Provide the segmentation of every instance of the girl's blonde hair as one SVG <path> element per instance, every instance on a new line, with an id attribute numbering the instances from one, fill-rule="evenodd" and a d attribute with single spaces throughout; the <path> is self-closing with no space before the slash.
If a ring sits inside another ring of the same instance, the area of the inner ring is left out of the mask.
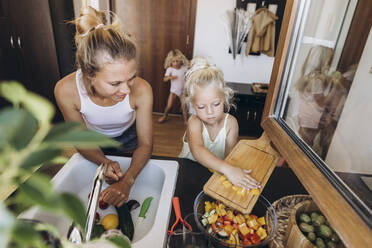
<path id="1" fill-rule="evenodd" d="M 179 60 L 184 66 L 188 67 L 189 63 L 188 59 L 185 56 L 180 50 L 176 49 L 169 51 L 168 53 L 164 63 L 164 68 L 166 69 L 170 67 L 171 67 L 172 61 L 175 59 Z"/>
<path id="2" fill-rule="evenodd" d="M 195 114 L 195 111 L 192 105 L 194 98 L 196 88 L 201 88 L 206 87 L 212 85 L 216 86 L 220 92 L 223 96 L 224 100 L 224 108 L 227 113 L 232 107 L 235 108 L 233 101 L 234 95 L 234 91 L 229 87 L 225 84 L 223 72 L 214 65 L 210 65 L 206 59 L 202 57 L 196 57 L 192 59 L 190 64 L 191 68 L 187 71 L 185 76 L 186 78 L 183 91 L 183 101 L 185 105 L 186 110 L 191 114 Z"/>
<path id="3" fill-rule="evenodd" d="M 75 42 L 77 47 L 76 56 L 76 61 L 77 67 L 81 69 L 84 77 L 88 76 L 93 77 L 101 69 L 103 64 L 107 62 L 111 62 L 120 59 L 127 61 L 136 58 L 136 46 L 121 29 L 121 25 L 118 18 L 115 14 L 111 13 L 112 17 L 112 22 L 110 25 L 106 19 L 105 12 L 99 11 L 87 5 L 86 1 L 83 0 L 80 16 L 73 21 L 72 21 L 76 26 Z M 87 90 L 94 95 L 94 89 L 91 85 Z"/>
<path id="4" fill-rule="evenodd" d="M 321 80 L 326 85 L 328 71 L 333 57 L 333 49 L 328 47 L 320 46 L 313 46 L 310 50 L 304 62 L 301 73 L 302 75 L 295 85 L 298 91 L 302 92 L 307 88 L 308 83 L 311 79 L 315 77 Z"/>

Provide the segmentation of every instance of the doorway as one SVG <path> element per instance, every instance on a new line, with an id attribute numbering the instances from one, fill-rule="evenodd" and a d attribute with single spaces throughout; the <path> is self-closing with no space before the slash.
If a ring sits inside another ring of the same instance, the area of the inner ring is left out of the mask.
<path id="1" fill-rule="evenodd" d="M 151 84 L 154 96 L 154 112 L 163 112 L 168 98 L 170 86 L 169 82 L 163 82 L 163 78 L 165 71 L 164 66 L 164 60 L 168 52 L 173 49 L 178 49 L 184 53 L 188 59 L 192 59 L 196 9 L 197 0 L 183 1 L 185 0 L 160 0 L 156 1 L 142 0 L 130 1 L 132 0 L 110 0 L 110 9 L 117 14 L 121 21 L 124 31 L 130 34 L 137 45 L 138 51 L 138 69 L 139 75 Z M 180 113 L 179 103 L 172 107 L 171 113 Z"/>

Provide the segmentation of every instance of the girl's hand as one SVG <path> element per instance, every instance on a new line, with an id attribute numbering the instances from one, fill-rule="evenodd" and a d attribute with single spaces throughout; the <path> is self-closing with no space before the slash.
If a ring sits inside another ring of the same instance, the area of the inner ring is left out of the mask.
<path id="1" fill-rule="evenodd" d="M 107 163 L 107 168 L 106 172 L 104 176 L 105 181 L 109 184 L 113 184 L 115 182 L 119 181 L 123 176 L 123 174 L 120 168 L 120 166 L 118 162 L 114 161 L 109 161 L 111 162 Z"/>
<path id="2" fill-rule="evenodd" d="M 125 183 L 121 181 L 120 182 L 116 182 L 112 184 L 103 191 L 101 192 L 100 196 L 99 201 L 103 200 L 105 202 L 113 206 L 121 207 L 128 199 L 128 198 L 130 191 L 130 185 Z"/>
<path id="3" fill-rule="evenodd" d="M 179 77 L 176 76 L 170 76 L 171 80 L 175 80 Z"/>
<path id="4" fill-rule="evenodd" d="M 259 188 L 261 187 L 260 183 L 250 176 L 249 174 L 252 170 L 247 170 L 236 167 L 229 165 L 224 171 L 225 176 L 227 177 L 229 181 L 235 185 L 243 188 L 252 189 Z"/>

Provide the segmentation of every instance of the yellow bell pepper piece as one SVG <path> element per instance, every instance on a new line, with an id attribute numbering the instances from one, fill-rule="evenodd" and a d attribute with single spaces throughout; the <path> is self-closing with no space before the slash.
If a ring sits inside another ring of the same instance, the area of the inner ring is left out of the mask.
<path id="1" fill-rule="evenodd" d="M 252 189 L 251 188 L 250 193 L 254 195 L 259 195 L 260 193 L 261 192 L 257 189 Z"/>
<path id="2" fill-rule="evenodd" d="M 226 188 L 230 188 L 232 185 L 233 184 L 229 181 L 226 181 L 222 182 L 222 185 Z"/>
<path id="3" fill-rule="evenodd" d="M 246 188 L 239 188 L 237 192 L 237 194 L 244 196 L 246 192 Z"/>
<path id="4" fill-rule="evenodd" d="M 237 222 L 240 226 L 240 224 L 245 223 L 245 219 L 243 215 L 242 214 L 238 214 L 236 217 Z"/>
<path id="5" fill-rule="evenodd" d="M 254 229 L 255 230 L 259 229 L 258 228 L 258 221 L 257 223 L 256 219 L 252 218 L 251 219 L 247 221 L 247 223 L 249 227 Z"/>
<path id="6" fill-rule="evenodd" d="M 261 227 L 260 226 L 256 232 L 257 234 L 260 238 L 262 240 L 267 237 L 267 233 L 265 229 Z"/>
<path id="7" fill-rule="evenodd" d="M 205 212 L 208 213 L 212 210 L 212 206 L 211 202 L 207 201 L 205 203 Z"/>
<path id="8" fill-rule="evenodd" d="M 261 217 L 257 219 L 258 223 L 261 225 L 265 225 L 266 224 L 265 219 L 265 217 Z"/>
<path id="9" fill-rule="evenodd" d="M 244 236 L 250 232 L 249 228 L 247 227 L 246 223 L 243 223 L 238 226 L 240 233 Z"/>
<path id="10" fill-rule="evenodd" d="M 214 214 L 213 215 L 208 217 L 208 223 L 211 224 L 215 223 L 217 221 L 218 217 L 218 216 L 216 213 Z"/>
<path id="11" fill-rule="evenodd" d="M 227 180 L 227 179 L 225 175 L 221 175 L 219 178 L 220 181 L 223 182 Z"/>

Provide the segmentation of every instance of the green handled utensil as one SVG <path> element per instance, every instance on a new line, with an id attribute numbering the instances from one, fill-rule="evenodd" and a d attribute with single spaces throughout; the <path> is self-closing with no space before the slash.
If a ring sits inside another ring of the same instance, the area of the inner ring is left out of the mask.
<path id="1" fill-rule="evenodd" d="M 151 202 L 153 199 L 153 197 L 148 197 L 143 201 L 140 212 L 135 225 L 135 231 L 139 229 L 138 228 L 142 222 L 146 217 L 146 214 L 150 206 Z"/>

